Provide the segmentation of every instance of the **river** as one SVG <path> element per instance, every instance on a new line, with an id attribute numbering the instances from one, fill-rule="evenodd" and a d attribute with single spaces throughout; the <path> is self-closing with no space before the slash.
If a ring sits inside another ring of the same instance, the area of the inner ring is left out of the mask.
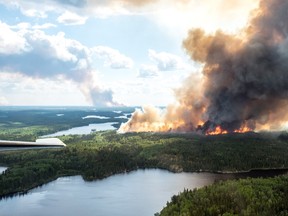
<path id="1" fill-rule="evenodd" d="M 18 195 L 11 198 L 7 198 L 0 201 L 0 211 L 1 215 L 10 216 L 36 216 L 65 215 L 76 216 L 81 215 L 90 216 L 94 215 L 101 216 L 148 216 L 160 211 L 163 208 L 173 195 L 177 194 L 185 188 L 191 189 L 201 187 L 212 184 L 213 182 L 225 179 L 241 178 L 251 176 L 271 176 L 287 172 L 263 171 L 259 171 L 243 174 L 224 174 L 202 173 L 172 173 L 164 170 L 156 169 L 148 169 L 134 171 L 127 174 L 120 174 L 114 175 L 105 179 L 89 182 L 85 182 L 81 176 L 65 177 L 60 178 L 41 187 L 36 188 L 23 195 Z"/>

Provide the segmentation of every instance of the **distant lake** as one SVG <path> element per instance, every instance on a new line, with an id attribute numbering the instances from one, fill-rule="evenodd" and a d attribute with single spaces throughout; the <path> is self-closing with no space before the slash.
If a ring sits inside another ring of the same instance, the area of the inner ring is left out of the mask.
<path id="1" fill-rule="evenodd" d="M 43 138 L 48 137 L 53 137 L 67 135 L 87 134 L 89 134 L 93 131 L 92 130 L 98 131 L 109 130 L 115 130 L 116 128 L 111 125 L 118 123 L 116 122 L 108 122 L 108 123 L 90 124 L 86 126 L 76 127 L 66 130 L 56 132 L 56 133 L 51 134 L 42 136 Z"/>
<path id="2" fill-rule="evenodd" d="M 105 179 L 91 182 L 85 182 L 80 176 L 66 177 L 60 178 L 41 187 L 36 188 L 32 190 L 25 195 L 15 196 L 11 198 L 4 199 L 0 201 L 0 209 L 1 215 L 10 216 L 38 216 L 63 215 L 76 216 L 80 215 L 91 216 L 151 216 L 160 211 L 173 196 L 184 190 L 184 188 L 191 189 L 209 185 L 218 180 L 238 178 L 238 174 L 189 173 L 172 173 L 164 170 L 156 169 L 147 169 L 134 171 L 127 174 L 118 174 Z M 256 175 L 264 174 L 264 176 L 276 175 L 278 172 L 269 171 L 261 171 L 252 172 L 252 175 Z M 245 177 L 252 176 L 248 173 L 239 175 Z"/>

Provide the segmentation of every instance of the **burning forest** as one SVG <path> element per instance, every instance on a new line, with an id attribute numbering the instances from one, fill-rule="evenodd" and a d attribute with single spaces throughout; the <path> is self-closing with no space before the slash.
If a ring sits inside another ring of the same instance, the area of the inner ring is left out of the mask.
<path id="1" fill-rule="evenodd" d="M 175 90 L 177 103 L 169 105 L 164 110 L 150 106 L 135 111 L 129 121 L 120 127 L 119 132 L 139 132 L 143 131 L 166 132 L 196 132 L 204 134 L 213 134 L 279 129 L 288 119 L 288 48 L 288 0 L 262 0 L 259 4 L 259 8 L 252 11 L 250 19 L 245 28 L 235 34 L 226 33 L 219 30 L 213 34 L 206 33 L 201 29 L 194 29 L 190 30 L 187 37 L 183 42 L 183 47 L 193 60 L 203 65 L 201 73 L 193 73 L 186 79 L 181 88 Z"/>

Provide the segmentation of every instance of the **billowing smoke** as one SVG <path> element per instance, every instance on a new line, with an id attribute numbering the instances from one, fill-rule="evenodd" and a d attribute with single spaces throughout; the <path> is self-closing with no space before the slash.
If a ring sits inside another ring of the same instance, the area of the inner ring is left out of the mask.
<path id="1" fill-rule="evenodd" d="M 282 122 L 288 121 L 288 21 L 288 0 L 261 0 L 257 10 L 253 11 L 250 21 L 246 27 L 236 35 L 232 35 L 219 31 L 214 34 L 206 34 L 202 29 L 193 29 L 188 33 L 188 37 L 184 40 L 183 45 L 192 60 L 203 64 L 202 74 L 197 77 L 193 74 L 187 79 L 181 88 L 176 91 L 176 96 L 178 104 L 169 106 L 163 111 L 153 108 L 146 108 L 136 111 L 128 122 L 120 127 L 120 132 L 131 131 L 197 131 L 204 133 L 227 132 L 278 128 Z"/>

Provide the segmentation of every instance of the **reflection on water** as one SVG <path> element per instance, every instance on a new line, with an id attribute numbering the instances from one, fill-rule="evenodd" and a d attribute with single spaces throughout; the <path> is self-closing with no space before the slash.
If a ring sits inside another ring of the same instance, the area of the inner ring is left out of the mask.
<path id="1" fill-rule="evenodd" d="M 167 171 L 156 169 L 151 169 L 147 170 L 140 170 L 125 174 L 115 175 L 105 179 L 91 182 L 86 182 L 79 176 L 60 178 L 42 187 L 31 190 L 27 195 L 21 196 L 17 196 L 0 201 L 0 212 L 4 215 L 10 216 L 15 215 L 30 216 L 37 215 L 41 212 L 42 216 L 59 215 L 83 215 L 87 216 L 91 215 L 104 216 L 110 215 L 125 216 L 143 216 L 154 215 L 154 213 L 160 211 L 165 205 L 172 195 L 177 194 L 185 188 L 190 188 L 201 187 L 213 183 L 217 178 L 218 174 L 200 173 L 182 173 L 174 174 Z"/>
<path id="2" fill-rule="evenodd" d="M 98 131 L 111 130 L 115 130 L 116 128 L 111 125 L 116 124 L 117 124 L 117 122 L 111 122 L 107 123 L 91 124 L 90 124 L 86 126 L 77 127 L 62 131 L 59 131 L 55 133 L 43 136 L 41 137 L 44 138 L 49 137 L 53 137 L 67 135 L 87 134 L 89 134 L 93 131 Z"/>
<path id="3" fill-rule="evenodd" d="M 202 173 L 179 173 L 175 174 L 164 170 L 154 169 L 149 169 L 145 170 L 139 170 L 124 174 L 115 175 L 105 179 L 91 182 L 86 182 L 79 176 L 58 178 L 57 180 L 38 188 L 31 190 L 28 194 L 0 200 L 0 209 L 1 215 L 12 216 L 35 216 L 40 215 L 44 216 L 57 215 L 67 215 L 76 216 L 81 215 L 90 216 L 115 216 L 148 216 L 160 211 L 166 204 L 172 196 L 181 192 L 184 188 L 191 189 L 211 184 L 215 181 L 224 179 L 248 177 L 251 174 L 224 174 Z M 270 175 L 276 175 L 282 172 L 264 171 Z M 257 170 L 253 175 L 260 175 Z"/>

